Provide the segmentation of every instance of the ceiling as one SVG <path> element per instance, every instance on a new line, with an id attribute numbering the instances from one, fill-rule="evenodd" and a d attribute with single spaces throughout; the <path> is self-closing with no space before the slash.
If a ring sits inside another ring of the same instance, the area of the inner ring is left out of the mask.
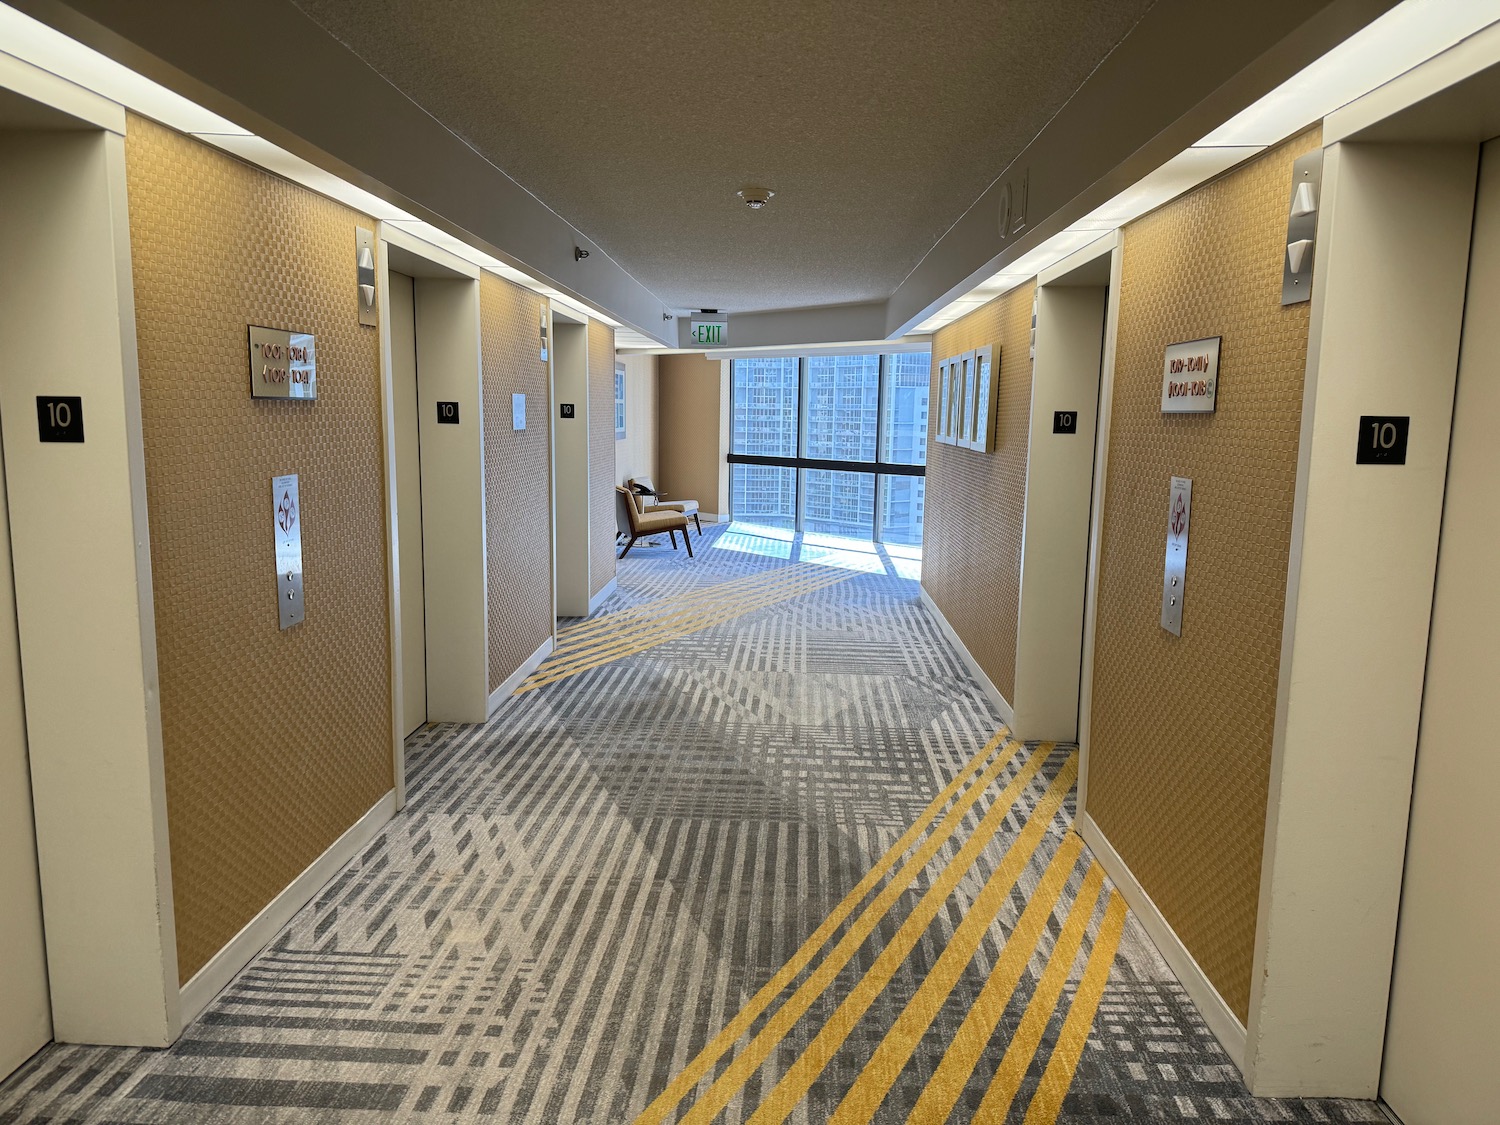
<path id="1" fill-rule="evenodd" d="M 741 312 L 864 302 L 886 298 L 1130 31 L 1155 0 L 951 0 L 930 4 L 880 0 L 855 5 L 710 0 L 691 7 L 662 0 L 575 0 L 565 5 L 499 5 L 489 0 L 295 0 L 299 8 L 418 105 L 548 206 L 672 308 Z M 752 213 L 734 195 L 748 181 L 778 192 L 766 209 Z"/>

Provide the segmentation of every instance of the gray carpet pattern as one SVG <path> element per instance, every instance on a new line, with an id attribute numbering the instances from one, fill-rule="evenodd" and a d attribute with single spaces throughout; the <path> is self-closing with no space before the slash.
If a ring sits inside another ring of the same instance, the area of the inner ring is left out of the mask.
<path id="1" fill-rule="evenodd" d="M 695 543 L 699 556 L 637 545 L 603 614 L 801 560 L 855 567 L 855 577 L 513 698 L 485 726 L 431 725 L 409 740 L 409 804 L 166 1051 L 51 1045 L 0 1086 L 0 1125 L 35 1123 L 573 1122 L 631 1122 L 787 960 L 1002 724 L 918 595 L 913 561 L 711 529 Z M 1254 1100 L 1132 916 L 1059 1121 L 1381 1122 L 1371 1102 Z M 744 1122 L 895 935 L 900 924 L 1032 752 L 1043 760 L 1001 827 L 788 1120 L 824 1122 L 939 957 L 1072 747 L 1020 750 L 965 816 L 963 825 L 715 1121 Z M 874 1120 L 904 1122 L 1070 825 L 1071 795 Z M 1089 858 L 1086 851 L 950 1121 L 970 1121 L 1045 966 Z M 1100 925 L 1097 914 L 1008 1120 L 1021 1121 Z M 727 1055 L 677 1110 L 685 1113 L 733 1055 Z M 761 1015 L 737 1047 L 767 1023 Z"/>

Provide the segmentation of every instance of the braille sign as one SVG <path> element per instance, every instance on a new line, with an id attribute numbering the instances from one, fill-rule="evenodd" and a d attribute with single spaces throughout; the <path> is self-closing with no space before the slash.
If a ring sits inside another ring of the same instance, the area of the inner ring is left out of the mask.
<path id="1" fill-rule="evenodd" d="M 1404 465 L 1406 461 L 1410 416 L 1361 416 L 1359 424 L 1356 464 L 1367 464 Z"/>
<path id="2" fill-rule="evenodd" d="M 84 435 L 81 396 L 37 396 L 39 438 L 40 442 L 55 442 L 84 443 Z"/>
<path id="3" fill-rule="evenodd" d="M 564 419 L 572 419 L 576 417 L 575 408 L 575 404 L 571 403 L 560 403 L 560 417 Z"/>
<path id="4" fill-rule="evenodd" d="M 1077 434 L 1078 417 L 1076 411 L 1055 411 L 1053 431 L 1056 434 Z"/>
<path id="5" fill-rule="evenodd" d="M 436 403 L 437 419 L 438 424 L 459 424 L 460 420 L 459 403 L 452 401 L 439 401 Z"/>

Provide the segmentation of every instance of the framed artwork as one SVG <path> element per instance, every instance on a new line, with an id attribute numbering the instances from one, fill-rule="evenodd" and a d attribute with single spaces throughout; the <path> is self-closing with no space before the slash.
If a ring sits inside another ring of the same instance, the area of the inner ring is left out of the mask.
<path id="1" fill-rule="evenodd" d="M 994 451 L 999 381 L 994 359 L 995 348 L 992 344 L 976 349 L 974 356 L 975 409 L 970 448 L 987 453 Z"/>
<path id="2" fill-rule="evenodd" d="M 975 426 L 977 380 L 975 365 L 975 353 L 971 351 L 963 354 L 959 360 L 961 375 L 961 410 L 957 425 L 956 440 L 959 445 L 968 448 L 973 448 L 973 438 Z"/>
<path id="3" fill-rule="evenodd" d="M 939 403 L 935 433 L 935 440 L 944 443 L 951 443 L 949 426 L 952 404 L 950 374 L 953 360 L 944 360 L 939 365 Z"/>
<path id="4" fill-rule="evenodd" d="M 623 363 L 617 363 L 615 367 L 614 380 L 614 412 L 615 440 L 623 440 L 626 436 L 626 380 L 625 367 Z"/>

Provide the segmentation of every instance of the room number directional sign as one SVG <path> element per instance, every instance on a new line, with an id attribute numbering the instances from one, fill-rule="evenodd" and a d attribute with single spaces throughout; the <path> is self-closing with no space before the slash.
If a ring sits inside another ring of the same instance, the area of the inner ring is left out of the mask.
<path id="1" fill-rule="evenodd" d="M 248 330 L 250 379 L 252 397 L 314 400 L 317 396 L 315 353 L 315 339 L 312 334 L 288 331 L 251 325 Z"/>

